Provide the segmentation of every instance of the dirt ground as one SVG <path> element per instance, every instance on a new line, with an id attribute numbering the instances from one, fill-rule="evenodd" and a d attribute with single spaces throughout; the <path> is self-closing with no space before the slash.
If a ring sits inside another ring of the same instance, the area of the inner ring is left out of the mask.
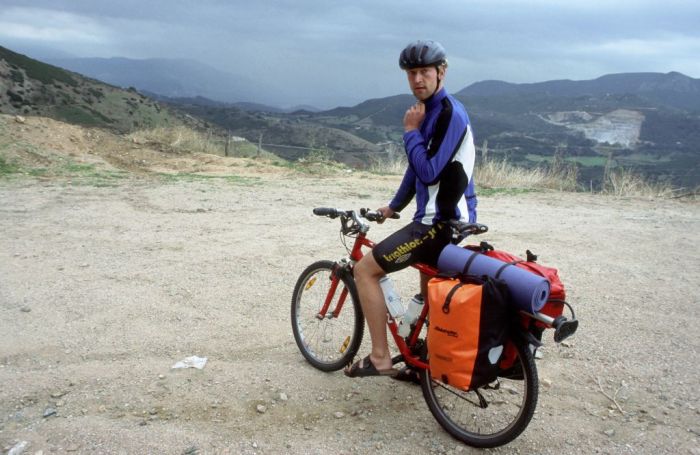
<path id="1" fill-rule="evenodd" d="M 111 180 L 108 186 L 87 179 L 25 176 L 0 179 L 0 450 L 4 453 L 24 442 L 24 453 L 318 454 L 337 453 L 478 453 L 452 439 L 432 418 L 419 387 L 386 379 L 347 379 L 341 372 L 322 373 L 306 363 L 295 345 L 290 324 L 290 299 L 296 278 L 306 265 L 318 259 L 337 259 L 346 254 L 339 241 L 337 222 L 312 216 L 314 206 L 353 208 L 382 206 L 398 184 L 400 178 L 351 173 L 309 177 L 285 169 L 243 164 L 233 159 L 218 158 L 213 173 L 237 178 L 155 178 L 138 175 Z M 547 332 L 542 358 L 537 361 L 541 383 L 539 404 L 533 422 L 516 441 L 488 453 L 519 454 L 700 454 L 699 328 L 700 324 L 700 205 L 682 201 L 652 201 L 550 192 L 481 196 L 478 219 L 491 228 L 482 238 L 502 249 L 523 255 L 527 248 L 538 254 L 542 263 L 558 267 L 580 323 L 579 332 L 564 345 L 556 345 Z M 64 135 L 37 148 L 43 155 L 70 154 L 79 162 L 99 163 L 106 170 L 115 165 L 91 143 L 84 130 L 75 130 L 75 141 Z M 20 127 L 5 121 L 5 137 L 26 140 L 36 126 L 30 121 Z M 193 355 L 208 358 L 204 369 L 171 369 L 177 362 Z M 401 272 L 395 280 L 405 296 L 414 292 L 415 272 Z M 370 236 L 379 239 L 403 224 L 393 221 L 372 228 Z M 360 353 L 367 353 L 369 342 L 366 338 Z"/>

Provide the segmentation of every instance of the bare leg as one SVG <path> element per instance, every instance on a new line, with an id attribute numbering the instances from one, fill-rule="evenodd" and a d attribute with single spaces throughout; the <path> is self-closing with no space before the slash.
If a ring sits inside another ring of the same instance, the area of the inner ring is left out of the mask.
<path id="1" fill-rule="evenodd" d="M 357 264 L 354 269 L 354 275 L 357 286 L 360 302 L 370 333 L 372 346 L 370 357 L 372 364 L 379 370 L 388 369 L 392 367 L 391 357 L 387 340 L 387 311 L 385 306 L 383 293 L 379 284 L 379 280 L 385 273 L 377 263 L 372 254 L 366 254 Z"/>

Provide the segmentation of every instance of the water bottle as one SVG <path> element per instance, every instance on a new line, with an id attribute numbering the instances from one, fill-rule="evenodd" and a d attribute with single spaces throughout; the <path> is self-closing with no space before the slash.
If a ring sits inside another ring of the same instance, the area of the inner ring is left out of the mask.
<path id="1" fill-rule="evenodd" d="M 422 311 L 424 303 L 423 295 L 419 294 L 416 294 L 409 303 L 407 309 L 402 318 L 399 325 L 398 332 L 400 336 L 405 337 L 410 334 L 411 326 L 416 322 Z"/>
<path id="2" fill-rule="evenodd" d="M 380 286 L 384 295 L 386 306 L 392 318 L 396 319 L 401 317 L 404 313 L 404 309 L 402 305 L 400 296 L 396 291 L 390 278 L 385 275 L 379 281 Z"/>

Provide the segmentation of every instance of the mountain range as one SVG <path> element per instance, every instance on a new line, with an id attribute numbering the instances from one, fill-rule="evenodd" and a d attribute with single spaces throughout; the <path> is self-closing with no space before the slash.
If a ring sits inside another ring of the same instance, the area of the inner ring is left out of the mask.
<path id="1" fill-rule="evenodd" d="M 255 142 L 263 142 L 271 150 L 292 159 L 318 148 L 353 166 L 365 166 L 371 157 L 380 158 L 401 142 L 403 113 L 415 100 L 408 94 L 368 100 L 353 107 L 341 107 L 319 112 L 307 107 L 291 112 L 274 107 L 274 100 L 246 100 L 240 91 L 248 82 L 189 61 L 102 59 L 52 61 L 77 69 L 83 64 L 88 77 L 31 59 L 0 47 L 0 111 L 12 113 L 18 112 L 33 113 L 124 130 L 158 122 L 146 111 L 171 112 L 174 118 L 194 118 Z M 700 80 L 672 72 L 611 74 L 587 81 L 558 80 L 529 84 L 516 84 L 500 81 L 481 81 L 451 93 L 468 108 L 480 155 L 507 159 L 525 166 L 535 166 L 560 158 L 578 167 L 581 181 L 592 185 L 601 179 L 604 166 L 619 165 L 635 168 L 653 177 L 671 180 L 675 185 L 695 187 L 700 184 Z M 122 91 L 114 85 L 131 88 Z M 102 85 L 97 79 L 108 80 Z"/>
<path id="2" fill-rule="evenodd" d="M 273 103 L 280 95 L 278 88 L 267 86 L 261 88 L 259 82 L 239 74 L 233 74 L 219 70 L 211 66 L 190 59 L 134 59 L 115 57 L 113 58 L 56 58 L 46 59 L 45 62 L 107 83 L 125 88 L 134 87 L 140 92 L 175 98 L 187 98 L 202 97 L 225 103 L 240 103 L 245 106 L 246 104 Z"/>
<path id="3" fill-rule="evenodd" d="M 677 72 L 671 72 L 666 74 L 658 73 L 630 73 L 606 75 L 593 80 L 576 81 L 566 80 L 557 80 L 545 82 L 524 84 L 515 84 L 499 81 L 484 81 L 473 84 L 459 91 L 456 95 L 481 97 L 496 96 L 521 96 L 537 94 L 567 98 L 585 96 L 591 96 L 600 97 L 612 94 L 625 94 L 636 95 L 660 105 L 685 110 L 700 110 L 700 79 L 694 79 Z"/>

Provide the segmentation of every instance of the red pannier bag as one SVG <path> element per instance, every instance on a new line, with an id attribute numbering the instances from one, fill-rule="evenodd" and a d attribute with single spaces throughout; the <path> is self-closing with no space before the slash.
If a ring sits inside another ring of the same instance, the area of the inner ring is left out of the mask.
<path id="1" fill-rule="evenodd" d="M 478 246 L 468 246 L 468 248 L 479 251 L 488 256 L 516 266 L 546 278 L 550 284 L 550 294 L 546 303 L 538 312 L 556 319 L 564 313 L 566 295 L 564 286 L 558 275 L 557 269 L 540 264 L 536 262 L 537 256 L 526 250 L 527 260 L 507 252 L 495 249 L 484 241 Z M 542 333 L 548 326 L 532 318 L 522 316 L 521 321 L 525 329 L 532 333 L 540 342 Z M 504 371 L 512 366 L 517 354 L 515 347 L 510 342 L 506 347 L 501 363 L 501 367 Z"/>
<path id="2" fill-rule="evenodd" d="M 510 253 L 503 251 L 491 249 L 487 249 L 483 253 L 488 256 L 512 264 L 536 274 L 542 276 L 548 280 L 550 284 L 550 294 L 548 300 L 539 312 L 554 318 L 562 315 L 564 310 L 566 294 L 564 286 L 558 275 L 558 270 L 554 268 L 542 265 L 536 262 L 536 257 L 528 249 L 527 254 L 528 260 L 523 259 Z M 536 321 L 537 326 L 543 329 L 547 327 L 543 324 Z"/>

